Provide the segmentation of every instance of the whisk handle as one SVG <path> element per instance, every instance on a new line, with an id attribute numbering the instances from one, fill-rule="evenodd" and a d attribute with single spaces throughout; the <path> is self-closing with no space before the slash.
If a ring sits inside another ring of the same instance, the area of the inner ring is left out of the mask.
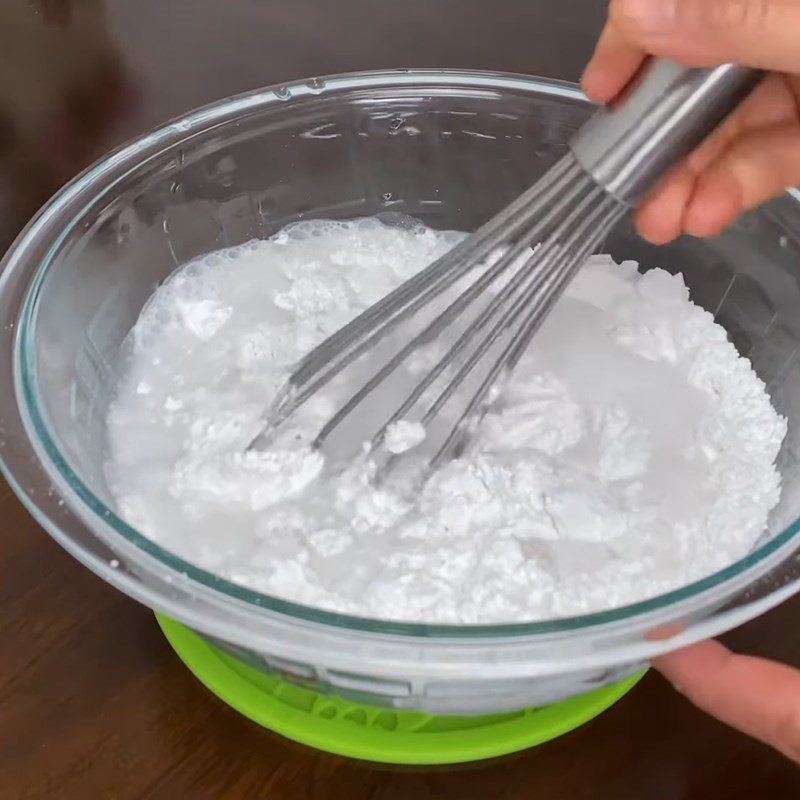
<path id="1" fill-rule="evenodd" d="M 620 201 L 629 205 L 635 205 L 669 168 L 701 143 L 756 86 L 763 76 L 763 72 L 733 64 L 726 64 L 713 68 L 687 68 L 667 59 L 649 59 L 626 91 L 609 106 L 598 111 L 581 129 L 570 144 L 573 154 L 582 167 L 603 187 Z"/>

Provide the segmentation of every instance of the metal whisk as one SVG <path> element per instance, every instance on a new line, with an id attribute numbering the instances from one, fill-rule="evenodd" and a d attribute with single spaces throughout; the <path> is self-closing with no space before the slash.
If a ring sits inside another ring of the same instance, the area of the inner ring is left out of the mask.
<path id="1" fill-rule="evenodd" d="M 428 465 L 433 469 L 457 454 L 483 415 L 505 377 L 510 374 L 550 310 L 587 257 L 595 251 L 628 208 L 636 204 L 668 169 L 701 142 L 756 85 L 762 74 L 731 64 L 712 69 L 688 69 L 666 60 L 650 60 L 620 101 L 594 115 L 571 142 L 569 152 L 525 193 L 462 242 L 320 344 L 299 363 L 266 416 L 263 430 L 250 446 L 259 446 L 305 401 L 404 322 L 474 272 L 474 282 L 456 293 L 441 311 L 372 374 L 323 427 L 313 443 L 318 448 L 367 397 L 417 351 L 484 302 L 444 354 L 388 416 L 371 439 L 373 453 L 383 444 L 390 425 L 411 416 L 420 403 L 425 409 L 414 416 L 427 428 L 477 370 L 480 378 Z M 493 296 L 486 293 L 493 283 L 499 288 Z M 384 467 L 396 456 L 385 453 Z"/>

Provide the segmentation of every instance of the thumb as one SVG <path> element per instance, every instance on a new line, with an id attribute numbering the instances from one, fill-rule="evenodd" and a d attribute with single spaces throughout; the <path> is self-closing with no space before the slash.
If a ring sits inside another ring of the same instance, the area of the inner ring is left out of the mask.
<path id="1" fill-rule="evenodd" d="M 737 729 L 770 745 L 795 761 L 800 762 L 800 671 L 784 665 L 757 658 L 733 654 L 719 643 L 711 641 L 698 644 L 654 660 L 654 666 L 698 707 Z"/>
<path id="2" fill-rule="evenodd" d="M 652 54 L 673 59 L 691 66 L 713 66 L 727 62 L 734 62 L 748 66 L 791 73 L 800 74 L 800 3 L 796 0 L 612 0 L 609 13 L 612 22 L 628 40 Z"/>

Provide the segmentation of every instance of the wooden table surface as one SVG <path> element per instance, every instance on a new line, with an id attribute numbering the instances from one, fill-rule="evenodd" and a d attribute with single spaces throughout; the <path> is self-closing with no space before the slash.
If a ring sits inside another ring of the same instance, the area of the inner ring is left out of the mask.
<path id="1" fill-rule="evenodd" d="M 800 797 L 800 770 L 772 752 L 694 711 L 657 676 L 651 675 L 615 708 L 584 728 L 536 750 L 488 764 L 442 769 L 394 769 L 351 762 L 302 748 L 254 726 L 211 697 L 179 663 L 162 638 L 151 614 L 98 580 L 60 550 L 30 518 L 4 484 L 0 483 L 0 800 L 46 799 L 197 800 L 231 798 L 386 800 L 412 798 L 540 798 L 544 800 L 690 800 L 728 798 L 779 800 Z M 1 0 L 0 21 L 0 246 L 5 247 L 33 212 L 60 184 L 109 147 L 174 115 L 227 94 L 291 79 L 349 70 L 406 66 L 498 69 L 577 79 L 605 14 L 600 0 L 206 0 Z M 800 666 L 800 597 L 727 637 L 732 646 Z"/>

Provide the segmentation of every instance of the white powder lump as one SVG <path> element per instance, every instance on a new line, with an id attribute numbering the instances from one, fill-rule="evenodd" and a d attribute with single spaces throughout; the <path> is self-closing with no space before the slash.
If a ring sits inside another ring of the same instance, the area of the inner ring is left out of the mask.
<path id="1" fill-rule="evenodd" d="M 757 377 L 710 315 L 691 303 L 683 279 L 656 269 L 640 275 L 634 263 L 614 264 L 608 257 L 592 257 L 561 298 L 483 422 L 473 446 L 435 473 L 419 491 L 409 495 L 390 482 L 375 484 L 369 453 L 337 470 L 310 446 L 320 428 L 355 388 L 336 380 L 295 414 L 266 448 L 246 451 L 263 413 L 293 366 L 309 349 L 457 243 L 464 235 L 365 219 L 346 222 L 310 222 L 292 226 L 272 238 L 213 253 L 180 269 L 152 296 L 130 336 L 130 358 L 108 415 L 108 477 L 121 514 L 137 528 L 186 560 L 261 592 L 313 606 L 364 616 L 434 623 L 485 623 L 536 620 L 587 613 L 641 600 L 696 580 L 745 556 L 765 529 L 767 514 L 779 499 L 780 483 L 775 461 L 787 428 Z M 350 436 L 388 416 L 446 349 L 446 338 L 416 355 L 358 415 Z M 436 433 L 412 418 L 397 420 L 386 432 L 385 449 L 403 459 L 419 458 Z M 359 374 L 368 378 L 381 356 L 377 353 Z"/>
<path id="2" fill-rule="evenodd" d="M 426 439 L 426 434 L 425 427 L 419 422 L 414 422 L 409 420 L 401 419 L 387 426 L 385 438 L 385 444 L 390 453 L 399 454 L 405 452 L 421 444 Z"/>

